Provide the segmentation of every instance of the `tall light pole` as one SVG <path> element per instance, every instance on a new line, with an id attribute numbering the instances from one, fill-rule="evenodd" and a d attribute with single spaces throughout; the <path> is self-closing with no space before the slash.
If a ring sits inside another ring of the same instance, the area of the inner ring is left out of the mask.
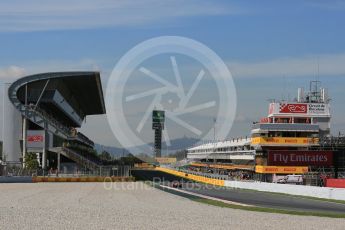
<path id="1" fill-rule="evenodd" d="M 160 158 L 161 156 L 162 140 L 162 130 L 164 129 L 165 115 L 165 111 L 159 110 L 153 110 L 152 115 L 152 128 L 154 131 L 154 154 L 156 158 Z"/>
<path id="2" fill-rule="evenodd" d="M 5 157 L 4 148 L 5 131 L 5 104 L 6 88 L 6 83 L 3 82 L 3 109 L 2 107 L 3 111 L 3 115 L 2 132 L 2 154 L 1 152 L 2 156 L 2 161 L 6 160 L 3 158 Z"/>

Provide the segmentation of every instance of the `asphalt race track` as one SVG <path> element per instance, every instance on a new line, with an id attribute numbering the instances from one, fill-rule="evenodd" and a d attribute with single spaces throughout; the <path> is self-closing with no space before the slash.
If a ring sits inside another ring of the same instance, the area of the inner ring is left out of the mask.
<path id="1" fill-rule="evenodd" d="M 345 214 L 345 204 L 323 201 L 312 199 L 296 197 L 287 195 L 277 194 L 247 190 L 230 188 L 218 187 L 184 180 L 181 178 L 163 172 L 150 170 L 141 170 L 134 173 L 134 176 L 143 180 L 155 181 L 163 185 L 167 185 L 172 184 L 170 182 L 178 180 L 183 181 L 181 190 L 187 191 L 220 199 L 236 202 L 249 205 L 278 209 L 324 213 L 326 212 L 331 213 L 338 213 Z M 184 195 L 182 193 L 177 195 Z"/>
<path id="2" fill-rule="evenodd" d="M 189 185 L 190 182 L 182 185 L 182 190 L 188 191 L 217 198 L 245 204 L 263 207 L 279 209 L 302 211 L 317 212 L 332 212 L 341 213 L 345 214 L 345 204 L 335 203 L 296 197 L 286 195 L 276 194 L 246 190 L 228 188 L 209 186 L 202 184 L 198 184 L 197 186 L 193 186 Z"/>

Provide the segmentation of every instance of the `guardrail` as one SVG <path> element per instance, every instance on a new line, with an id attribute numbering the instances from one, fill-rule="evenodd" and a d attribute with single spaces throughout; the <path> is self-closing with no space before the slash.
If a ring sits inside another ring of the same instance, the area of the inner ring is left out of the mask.
<path id="1" fill-rule="evenodd" d="M 91 176 L 87 177 L 33 177 L 32 180 L 33 183 L 46 182 L 130 182 L 135 181 L 135 178 L 133 177 L 110 177 Z"/>
<path id="2" fill-rule="evenodd" d="M 292 195 L 307 196 L 328 199 L 345 200 L 345 189 L 335 188 L 323 187 L 307 186 L 301 185 L 281 184 L 262 182 L 255 182 L 233 181 L 225 181 L 223 186 L 228 187 L 242 189 L 248 189 L 266 192 L 270 192 L 288 194 Z"/>
<path id="3" fill-rule="evenodd" d="M 263 182 L 251 181 L 237 181 L 223 180 L 215 178 L 209 178 L 202 175 L 195 175 L 191 173 L 183 171 L 177 171 L 176 169 L 162 168 L 161 167 L 157 169 L 174 175 L 193 180 L 214 185 L 228 187 L 235 189 L 247 189 L 266 192 L 270 192 L 302 196 L 306 196 L 326 199 L 345 200 L 345 189 L 341 188 L 318 187 L 310 186 L 297 185 L 285 184 L 280 184 Z"/>

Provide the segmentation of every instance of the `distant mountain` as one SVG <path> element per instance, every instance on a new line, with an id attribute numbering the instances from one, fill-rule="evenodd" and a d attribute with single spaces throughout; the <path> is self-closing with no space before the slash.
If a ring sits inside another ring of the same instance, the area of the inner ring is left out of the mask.
<path id="1" fill-rule="evenodd" d="M 94 147 L 97 152 L 100 153 L 104 151 L 108 152 L 109 153 L 113 156 L 116 157 L 120 157 L 129 153 L 126 149 L 122 148 L 115 147 L 111 146 L 107 146 L 101 145 L 96 143 Z"/>
<path id="2" fill-rule="evenodd" d="M 167 149 L 169 153 L 173 153 L 179 150 L 183 150 L 188 148 L 192 146 L 200 140 L 195 138 L 183 137 L 185 138 L 181 138 L 170 140 L 171 145 L 167 147 L 165 142 L 162 143 L 162 155 L 166 154 Z M 127 149 L 116 147 L 100 145 L 101 144 L 95 144 L 95 149 L 100 153 L 103 151 L 107 151 L 115 157 L 121 157 L 122 155 L 126 155 L 131 152 L 132 148 Z M 145 149 L 144 146 L 139 146 L 135 147 L 138 149 L 142 149 L 143 151 L 142 152 L 146 153 L 151 154 L 153 146 L 153 143 L 149 143 L 150 148 L 152 149 Z"/>

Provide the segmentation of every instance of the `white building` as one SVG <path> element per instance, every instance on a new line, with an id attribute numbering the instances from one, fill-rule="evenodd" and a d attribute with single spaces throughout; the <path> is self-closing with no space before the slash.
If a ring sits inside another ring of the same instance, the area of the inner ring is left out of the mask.
<path id="1" fill-rule="evenodd" d="M 2 130 L 3 150 L 2 155 L 3 159 L 10 163 L 19 163 L 22 156 L 21 146 L 22 136 L 22 118 L 20 113 L 13 105 L 10 101 L 8 95 L 8 90 L 9 84 L 5 83 L 3 86 L 2 115 Z"/>
<path id="2" fill-rule="evenodd" d="M 208 161 L 217 160 L 229 160 L 232 162 L 243 163 L 247 163 L 250 161 L 254 161 L 255 157 L 255 150 L 251 146 L 251 138 L 238 138 L 219 142 L 213 142 L 204 144 L 187 149 L 188 152 L 186 157 L 190 160 L 210 160 Z"/>

